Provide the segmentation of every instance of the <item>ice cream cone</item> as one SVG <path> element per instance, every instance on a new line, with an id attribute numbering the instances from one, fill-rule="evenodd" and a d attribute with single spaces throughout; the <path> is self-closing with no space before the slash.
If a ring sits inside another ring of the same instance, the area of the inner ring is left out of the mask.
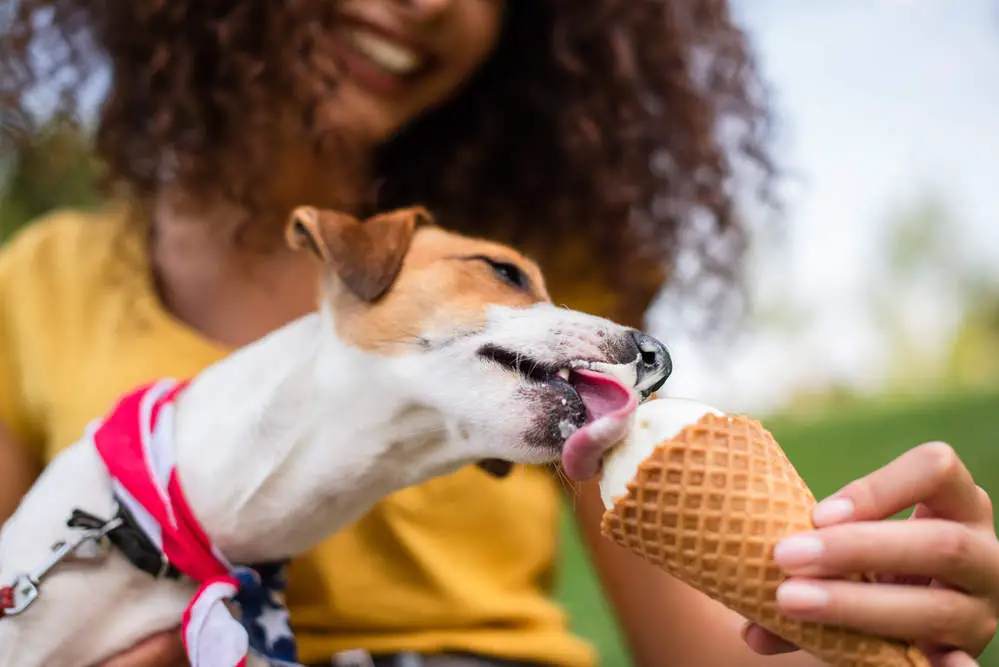
<path id="1" fill-rule="evenodd" d="M 905 642 L 863 634 L 851 630 L 788 618 L 777 612 L 776 589 L 786 577 L 771 557 L 776 543 L 790 534 L 812 530 L 811 512 L 817 501 L 773 437 L 758 421 L 739 415 L 729 417 L 711 409 L 691 412 L 691 403 L 663 423 L 664 406 L 655 401 L 644 404 L 636 415 L 635 430 L 645 429 L 644 438 L 656 437 L 655 443 L 632 449 L 629 462 L 619 460 L 609 469 L 605 462 L 605 481 L 636 469 L 624 488 L 610 489 L 602 481 L 606 510 L 602 523 L 602 534 L 752 621 L 836 667 L 929 667 L 929 661 L 917 647 Z"/>

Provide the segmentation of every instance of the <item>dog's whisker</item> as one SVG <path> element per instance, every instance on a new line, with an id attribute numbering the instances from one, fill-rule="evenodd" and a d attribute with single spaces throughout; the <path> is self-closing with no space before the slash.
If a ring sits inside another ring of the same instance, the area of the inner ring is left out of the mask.
<path id="1" fill-rule="evenodd" d="M 578 486 L 565 472 L 561 465 L 556 464 L 557 472 L 559 477 L 567 491 L 572 492 L 574 497 L 578 494 L 579 490 Z"/>
<path id="2" fill-rule="evenodd" d="M 557 480 L 570 499 L 573 510 L 575 508 L 579 493 L 579 489 L 575 483 L 567 476 L 561 465 L 557 462 L 552 462 L 551 467 Z"/>

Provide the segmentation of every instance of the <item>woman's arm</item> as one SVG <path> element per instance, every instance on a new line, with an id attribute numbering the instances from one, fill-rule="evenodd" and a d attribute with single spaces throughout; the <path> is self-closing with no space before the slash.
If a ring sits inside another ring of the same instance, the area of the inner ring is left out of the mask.
<path id="1" fill-rule="evenodd" d="M 735 667 L 817 667 L 823 663 L 800 651 L 782 656 L 763 656 L 751 650 L 742 638 L 743 619 L 720 604 L 601 536 L 600 527 L 603 508 L 595 482 L 583 484 L 570 501 L 575 507 L 577 522 L 607 596 L 616 611 L 636 667 L 668 667 L 672 665 L 687 667 L 715 667 L 720 664 Z"/>
<path id="2" fill-rule="evenodd" d="M 876 471 L 852 482 L 817 506 L 812 516 L 817 529 L 779 542 L 774 556 L 790 577 L 777 608 L 792 618 L 839 625 L 870 634 L 918 641 L 937 667 L 971 667 L 995 635 L 999 617 L 999 544 L 991 500 L 948 444 L 928 442 L 906 452 Z M 576 499 L 577 513 L 597 569 L 624 628 L 638 667 L 669 665 L 802 666 L 820 664 L 801 650 L 780 657 L 762 658 L 753 653 L 781 654 L 793 649 L 759 627 L 752 626 L 747 637 L 754 651 L 738 637 L 741 619 L 602 538 L 598 528 L 603 506 L 592 481 Z M 876 582 L 855 583 L 843 580 L 845 574 L 875 574 Z M 911 506 L 915 508 L 907 521 L 894 521 L 891 517 Z"/>

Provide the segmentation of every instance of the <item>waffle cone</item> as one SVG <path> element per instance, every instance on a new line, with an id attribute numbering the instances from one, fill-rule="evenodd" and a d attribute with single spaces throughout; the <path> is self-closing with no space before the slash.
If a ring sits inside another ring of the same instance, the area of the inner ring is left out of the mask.
<path id="1" fill-rule="evenodd" d="M 759 422 L 743 416 L 719 416 L 710 413 L 682 429 L 675 437 L 662 441 L 639 466 L 626 494 L 617 498 L 603 516 L 602 534 L 762 627 L 836 667 L 929 667 L 929 661 L 915 645 L 832 626 L 786 618 L 777 612 L 776 589 L 786 577 L 771 557 L 776 543 L 790 534 L 812 530 L 811 512 L 817 501 L 773 437 Z"/>

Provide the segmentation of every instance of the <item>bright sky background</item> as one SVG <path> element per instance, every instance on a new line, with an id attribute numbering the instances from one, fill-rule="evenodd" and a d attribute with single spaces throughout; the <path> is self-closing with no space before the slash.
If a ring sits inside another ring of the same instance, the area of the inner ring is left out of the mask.
<path id="1" fill-rule="evenodd" d="M 787 338 L 752 334 L 739 345 L 722 351 L 685 340 L 662 312 L 652 318 L 652 330 L 665 336 L 674 351 L 676 370 L 669 393 L 701 398 L 728 410 L 768 410 L 780 406 L 793 388 L 835 377 L 863 386 L 878 382 L 883 351 L 858 306 L 877 269 L 883 214 L 895 204 L 916 198 L 922 190 L 939 189 L 956 215 L 954 232 L 967 248 L 970 261 L 986 262 L 999 274 L 999 96 L 999 5 L 992 0 L 838 0 L 834 2 L 797 2 L 790 0 L 737 0 L 738 14 L 753 34 L 768 79 L 774 89 L 782 127 L 784 163 L 800 175 L 787 215 L 788 244 L 783 254 L 767 253 L 758 289 L 770 288 L 816 313 L 816 322 L 806 331 Z M 916 318 L 931 345 L 942 346 L 955 314 L 926 294 Z"/>

